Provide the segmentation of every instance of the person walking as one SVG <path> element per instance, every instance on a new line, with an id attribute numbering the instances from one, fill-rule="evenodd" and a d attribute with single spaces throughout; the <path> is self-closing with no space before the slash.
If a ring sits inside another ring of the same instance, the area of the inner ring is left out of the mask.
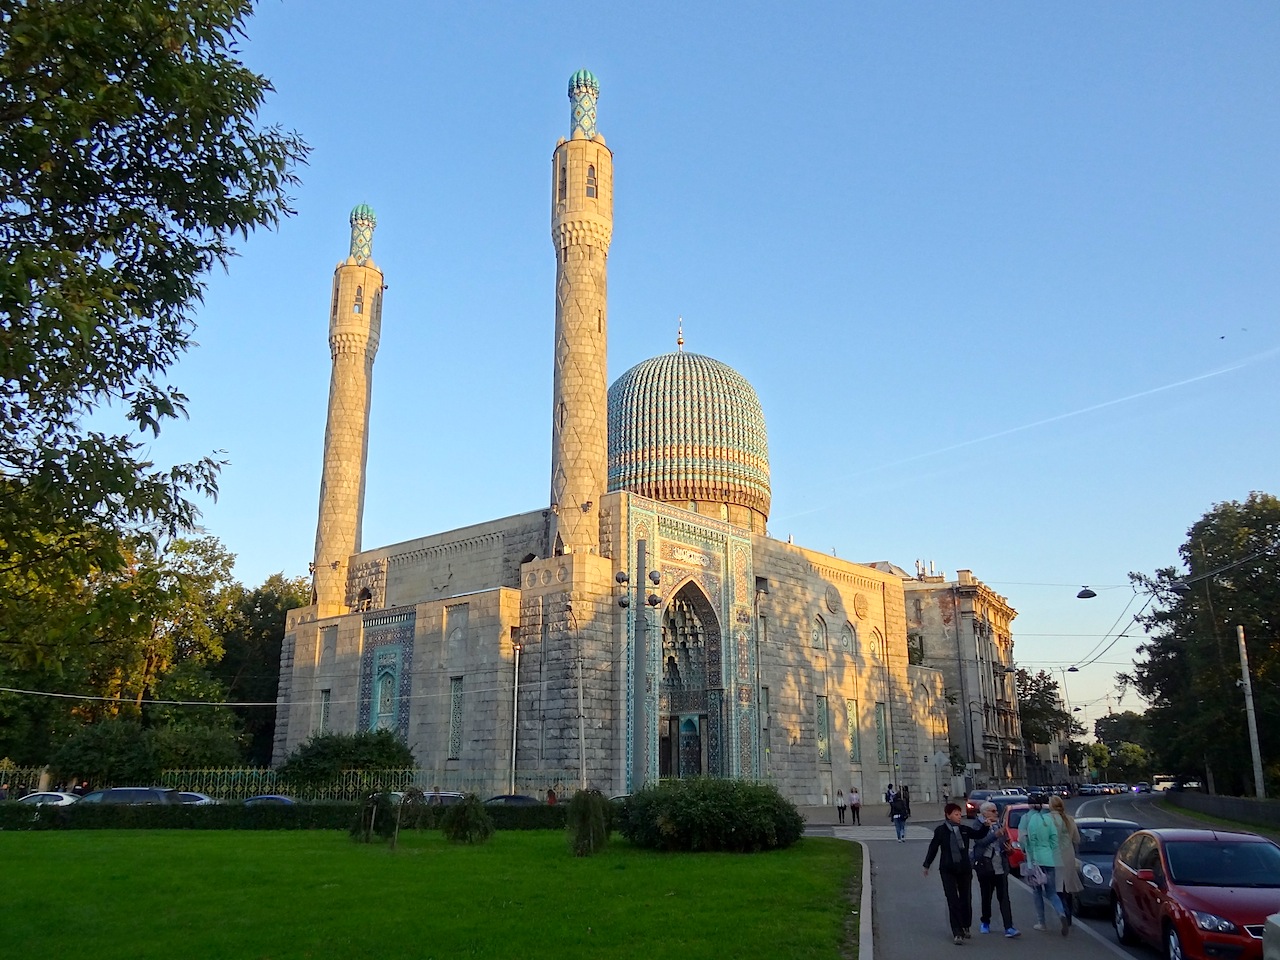
<path id="1" fill-rule="evenodd" d="M 972 875 L 969 847 L 970 841 L 984 837 L 990 830 L 985 822 L 973 827 L 963 823 L 961 818 L 962 810 L 958 804 L 947 804 L 944 811 L 946 820 L 935 829 L 923 863 L 923 874 L 927 877 L 935 856 L 939 858 L 938 871 L 946 899 L 950 926 L 954 943 L 961 946 L 971 935 L 972 909 Z"/>
<path id="2" fill-rule="evenodd" d="M 860 812 L 862 803 L 859 788 L 853 785 L 848 796 L 848 801 L 850 813 L 850 822 L 855 825 L 860 825 Z"/>
<path id="3" fill-rule="evenodd" d="M 905 842 L 905 826 L 910 814 L 906 798 L 901 793 L 895 793 L 889 805 L 889 813 L 894 826 L 898 842 Z"/>
<path id="4" fill-rule="evenodd" d="M 1080 841 L 1079 830 L 1073 818 L 1067 812 L 1062 797 L 1055 795 L 1050 798 L 1049 807 L 1058 832 L 1058 845 L 1055 867 L 1056 890 L 1062 902 L 1069 927 L 1073 924 L 1075 896 L 1083 890 L 1076 857 Z"/>
<path id="5" fill-rule="evenodd" d="M 993 894 L 998 903 L 1006 939 L 1019 937 L 1020 933 L 1013 924 L 1008 884 L 1010 872 L 1008 853 L 1010 845 L 1007 829 L 998 823 L 999 811 L 995 804 L 988 801 L 981 803 L 980 818 L 988 827 L 987 834 L 974 842 L 973 853 L 974 872 L 978 880 L 980 895 L 980 933 L 990 934 Z"/>
<path id="6" fill-rule="evenodd" d="M 847 802 L 844 794 L 842 790 L 838 790 L 836 796 L 835 803 L 838 815 L 838 820 L 839 824 L 845 824 L 846 806 Z"/>
<path id="7" fill-rule="evenodd" d="M 1046 902 L 1060 921 L 1060 933 L 1066 937 L 1071 925 L 1056 887 L 1056 866 L 1058 842 L 1057 824 L 1045 807 L 1048 799 L 1044 793 L 1032 793 L 1028 798 L 1031 808 L 1022 818 L 1019 824 L 1019 839 L 1026 856 L 1022 872 L 1033 892 L 1037 921 L 1032 929 L 1046 931 Z M 1034 883 L 1032 879 L 1041 879 L 1042 883 Z"/>

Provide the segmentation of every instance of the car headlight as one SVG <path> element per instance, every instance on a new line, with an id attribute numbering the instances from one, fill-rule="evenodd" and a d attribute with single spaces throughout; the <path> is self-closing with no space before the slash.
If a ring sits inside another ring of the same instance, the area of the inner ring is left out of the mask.
<path id="1" fill-rule="evenodd" d="M 1101 872 L 1097 866 L 1091 863 L 1086 863 L 1081 866 L 1081 872 L 1085 879 L 1094 884 L 1100 885 L 1104 882 Z"/>
<path id="2" fill-rule="evenodd" d="M 1013 849 L 1021 849 L 1020 843 L 1016 840 L 1010 842 Z"/>
<path id="3" fill-rule="evenodd" d="M 1221 917 L 1209 913 L 1197 911 L 1191 911 L 1198 927 L 1203 930 L 1222 933 L 1235 933 L 1239 930 L 1234 923 Z"/>

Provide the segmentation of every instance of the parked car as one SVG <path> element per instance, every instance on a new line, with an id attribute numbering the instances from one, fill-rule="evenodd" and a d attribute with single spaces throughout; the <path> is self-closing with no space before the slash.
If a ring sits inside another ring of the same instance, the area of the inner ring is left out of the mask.
<path id="1" fill-rule="evenodd" d="M 465 795 L 459 792 L 450 792 L 438 791 L 424 792 L 422 802 L 428 805 L 448 806 L 460 803 Z M 406 791 L 391 791 L 390 793 L 393 803 L 403 803 Z"/>
<path id="2" fill-rule="evenodd" d="M 266 794 L 254 796 L 243 800 L 244 805 L 248 806 L 267 805 L 295 805 L 296 801 L 288 796 L 276 794 Z"/>
<path id="3" fill-rule="evenodd" d="M 964 802 L 964 816 L 967 818 L 973 818 L 977 817 L 979 808 L 982 802 L 990 799 L 1001 794 L 1001 790 L 981 789 L 970 791 Z"/>
<path id="4" fill-rule="evenodd" d="M 1123 945 L 1144 941 L 1163 949 L 1169 960 L 1261 960 L 1263 931 L 1267 916 L 1280 911 L 1280 846 L 1255 834 L 1195 829 L 1150 829 L 1137 831 L 1124 842 L 1116 854 L 1111 882 L 1113 923 L 1117 937 Z"/>
<path id="5" fill-rule="evenodd" d="M 1138 823 L 1127 820 L 1104 818 L 1077 818 L 1076 823 L 1080 836 L 1080 844 L 1077 854 L 1077 864 L 1082 890 L 1075 895 L 1077 908 L 1081 912 L 1092 910 L 1105 911 L 1110 908 L 1112 871 L 1115 855 L 1125 840 L 1141 827 Z"/>
<path id="6" fill-rule="evenodd" d="M 1002 811 L 1001 822 L 1006 829 L 1011 848 L 1008 858 L 1011 869 L 1016 871 L 1021 863 L 1025 860 L 1025 855 L 1019 843 L 1019 824 L 1022 818 L 1030 809 L 1030 804 L 1025 802 L 1007 805 Z"/>
<path id="7" fill-rule="evenodd" d="M 177 790 L 153 787 L 113 787 L 107 789 L 91 792 L 81 798 L 80 803 L 109 805 L 126 804 L 151 804 L 174 805 L 181 803 Z"/>
<path id="8" fill-rule="evenodd" d="M 1102 790 L 1099 784 L 1088 783 L 1090 784 L 1084 784 L 1079 788 L 1078 795 L 1083 796 L 1097 796 L 1102 794 Z"/>
<path id="9" fill-rule="evenodd" d="M 24 804 L 66 806 L 77 802 L 81 799 L 76 795 L 68 793 L 56 792 L 35 792 L 28 794 L 17 801 Z"/>
<path id="10" fill-rule="evenodd" d="M 521 806 L 538 805 L 542 802 L 536 798 L 528 795 L 512 794 L 506 795 L 499 795 L 489 798 L 483 802 L 487 805 L 500 805 Z"/>
<path id="11" fill-rule="evenodd" d="M 221 802 L 203 793 L 191 791 L 180 791 L 178 795 L 180 802 L 185 804 L 202 805 L 211 805 Z"/>

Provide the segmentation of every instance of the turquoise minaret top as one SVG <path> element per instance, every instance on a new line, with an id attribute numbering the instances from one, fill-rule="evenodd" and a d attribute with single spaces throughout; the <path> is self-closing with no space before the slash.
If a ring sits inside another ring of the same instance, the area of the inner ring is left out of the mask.
<path id="1" fill-rule="evenodd" d="M 568 93 L 571 103 L 571 126 L 570 139 L 594 139 L 597 133 L 596 124 L 596 106 L 599 93 L 599 84 L 595 76 L 589 71 L 583 69 L 574 73 L 569 80 Z"/>
<path id="2" fill-rule="evenodd" d="M 353 208 L 350 216 L 351 234 L 350 252 L 349 256 L 361 266 L 371 259 L 372 236 L 377 222 L 376 216 L 372 208 L 364 203 Z"/>

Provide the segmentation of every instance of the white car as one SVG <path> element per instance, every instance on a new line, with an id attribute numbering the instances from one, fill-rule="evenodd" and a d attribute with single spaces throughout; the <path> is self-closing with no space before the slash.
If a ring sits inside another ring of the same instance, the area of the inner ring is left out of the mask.
<path id="1" fill-rule="evenodd" d="M 78 802 L 80 798 L 73 794 L 61 792 L 35 792 L 22 797 L 18 802 L 23 804 L 64 806 L 73 804 Z"/>

